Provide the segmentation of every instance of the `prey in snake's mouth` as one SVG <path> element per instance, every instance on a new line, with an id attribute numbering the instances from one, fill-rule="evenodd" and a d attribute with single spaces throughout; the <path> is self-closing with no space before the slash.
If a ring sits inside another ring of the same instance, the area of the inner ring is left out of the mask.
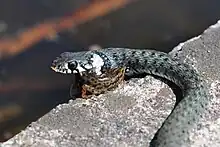
<path id="1" fill-rule="evenodd" d="M 78 81 L 78 87 L 81 88 L 81 94 L 82 98 L 86 98 L 86 99 L 92 96 L 93 95 L 98 95 L 106 92 L 115 88 L 121 83 L 122 83 L 124 79 L 124 75 L 125 71 L 124 68 L 117 68 L 104 70 L 105 62 L 103 58 L 99 55 L 95 53 L 91 54 L 87 54 L 84 52 L 74 53 L 80 55 L 74 55 L 74 58 L 70 56 L 71 54 L 67 52 L 65 52 L 55 59 L 52 64 L 51 69 L 57 72 L 64 74 L 78 74 L 80 75 Z M 70 93 L 72 93 L 72 88 L 70 88 Z"/>
<path id="2" fill-rule="evenodd" d="M 115 70 L 110 70 L 100 75 L 95 75 L 97 74 L 91 73 L 83 72 L 82 76 L 79 77 L 82 79 L 81 82 L 78 83 L 80 88 L 81 88 L 81 94 L 82 98 L 86 99 L 90 98 L 94 95 L 98 95 L 114 89 L 120 84 L 124 81 L 124 74 L 125 70 L 123 69 L 113 69 Z M 71 92 L 72 88 L 71 90 L 70 88 L 70 94 Z"/>

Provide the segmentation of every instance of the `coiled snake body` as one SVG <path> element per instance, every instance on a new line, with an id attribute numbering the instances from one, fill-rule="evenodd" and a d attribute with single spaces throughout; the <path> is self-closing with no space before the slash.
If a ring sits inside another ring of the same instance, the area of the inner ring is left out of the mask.
<path id="1" fill-rule="evenodd" d="M 52 68 L 54 71 L 62 73 L 79 73 L 85 82 L 83 88 L 84 93 L 83 96 L 86 97 L 86 91 L 96 94 L 102 93 L 107 89 L 112 89 L 122 82 L 124 76 L 131 76 L 143 74 L 149 74 L 158 76 L 166 79 L 172 82 L 181 88 L 183 96 L 181 100 L 177 102 L 174 108 L 154 137 L 151 141 L 150 146 L 155 147 L 173 147 L 184 146 L 184 143 L 188 141 L 189 133 L 202 116 L 208 104 L 207 88 L 205 86 L 203 81 L 196 70 L 186 64 L 173 60 L 168 54 L 152 50 L 146 50 L 119 48 L 107 48 L 102 50 L 78 52 L 74 53 L 70 52 L 65 52 L 63 53 L 53 61 Z"/>

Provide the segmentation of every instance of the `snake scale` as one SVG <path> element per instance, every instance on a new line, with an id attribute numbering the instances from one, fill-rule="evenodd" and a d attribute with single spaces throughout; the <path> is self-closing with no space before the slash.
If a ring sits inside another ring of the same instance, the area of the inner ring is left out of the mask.
<path id="1" fill-rule="evenodd" d="M 79 74 L 83 77 L 87 77 L 91 76 L 93 80 L 89 79 L 88 82 L 101 82 L 113 78 L 119 74 L 116 73 L 123 73 L 112 82 L 123 80 L 123 75 L 130 76 L 145 74 L 155 75 L 166 79 L 177 85 L 182 91 L 183 96 L 181 100 L 176 102 L 176 104 L 170 115 L 166 119 L 151 141 L 150 144 L 151 147 L 170 147 L 187 146 L 186 143 L 189 142 L 189 133 L 196 125 L 204 113 L 207 107 L 209 101 L 207 88 L 198 72 L 188 65 L 173 59 L 166 53 L 160 52 L 154 50 L 140 49 L 112 48 L 104 48 L 106 49 L 99 50 L 76 52 L 65 52 L 63 53 L 53 61 L 51 68 L 56 72 L 74 74 Z M 109 79 L 109 71 L 116 70 L 115 75 L 113 74 Z M 90 86 L 95 89 L 97 86 Z M 88 88 L 89 88 L 89 84 L 85 84 Z"/>

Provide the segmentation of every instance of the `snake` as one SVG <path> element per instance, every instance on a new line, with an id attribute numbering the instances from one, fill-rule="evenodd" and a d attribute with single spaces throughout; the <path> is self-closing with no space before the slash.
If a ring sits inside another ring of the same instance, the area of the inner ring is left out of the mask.
<path id="1" fill-rule="evenodd" d="M 194 129 L 205 113 L 209 103 L 208 89 L 202 77 L 196 69 L 189 65 L 176 59 L 173 59 L 169 54 L 151 49 L 141 49 L 119 48 L 103 48 L 105 49 L 87 51 L 73 52 L 62 52 L 52 63 L 51 68 L 56 72 L 64 74 L 79 74 L 84 79 L 85 83 L 83 83 L 84 89 L 92 93 L 97 89 L 101 90 L 95 93 L 101 93 L 107 89 L 112 84 L 116 83 L 113 88 L 117 86 L 123 80 L 124 76 L 130 77 L 145 74 L 161 77 L 177 85 L 182 90 L 182 96 L 180 100 L 176 100 L 176 104 L 168 116 L 157 131 L 149 144 L 150 147 L 173 147 L 186 146 L 189 142 L 189 135 L 193 128 Z M 105 85 L 106 81 L 110 82 Z"/>

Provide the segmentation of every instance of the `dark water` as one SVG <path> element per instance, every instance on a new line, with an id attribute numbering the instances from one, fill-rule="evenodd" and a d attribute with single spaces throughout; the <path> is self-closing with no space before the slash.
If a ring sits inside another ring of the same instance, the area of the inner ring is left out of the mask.
<path id="1" fill-rule="evenodd" d="M 211 24 L 215 24 L 220 17 L 220 0 L 211 0 L 207 1 L 203 0 L 167 0 L 163 1 L 159 0 L 140 0 L 126 7 L 100 18 L 93 20 L 82 25 L 77 28 L 60 33 L 57 40 L 44 40 L 31 47 L 24 52 L 12 58 L 4 59 L 0 59 L 0 87 L 9 87 L 0 93 L 0 116 L 5 116 L 0 118 L 0 140 L 3 141 L 26 127 L 30 122 L 35 121 L 40 117 L 49 111 L 57 105 L 63 103 L 68 102 L 69 98 L 69 87 L 73 76 L 66 76 L 55 73 L 49 69 L 52 60 L 63 51 L 73 51 L 86 50 L 92 45 L 97 44 L 103 47 L 120 47 L 143 48 L 153 48 L 163 51 L 168 52 L 179 43 L 199 34 Z M 20 30 L 33 25 L 47 19 L 59 17 L 67 14 L 82 5 L 88 2 L 88 0 L 63 0 L 62 2 L 57 0 L 40 0 L 36 1 L 22 0 L 18 1 L 14 0 L 2 0 L 0 7 L 0 23 L 7 23 L 7 30 L 0 32 L 1 36 L 5 36 L 13 34 Z"/>

